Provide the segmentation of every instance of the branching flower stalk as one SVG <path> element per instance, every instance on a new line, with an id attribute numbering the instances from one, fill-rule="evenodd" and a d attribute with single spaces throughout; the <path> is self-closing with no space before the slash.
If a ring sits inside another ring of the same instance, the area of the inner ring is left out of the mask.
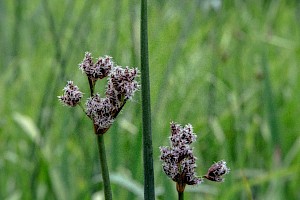
<path id="1" fill-rule="evenodd" d="M 226 162 L 222 160 L 212 165 L 208 170 L 207 174 L 203 176 L 197 176 L 195 172 L 196 166 L 196 158 L 193 154 L 193 148 L 189 146 L 196 141 L 196 136 L 193 132 L 193 128 L 191 124 L 184 125 L 184 127 L 177 123 L 171 122 L 170 126 L 171 130 L 171 136 L 169 137 L 171 145 L 171 147 L 165 146 L 160 147 L 161 154 L 160 158 L 163 163 L 162 165 L 164 173 L 175 182 L 179 200 L 184 200 L 184 191 L 186 185 L 197 185 L 202 183 L 204 178 L 211 181 L 221 182 L 225 180 L 222 177 L 222 176 L 229 173 L 230 169 L 226 167 Z"/>
<path id="2" fill-rule="evenodd" d="M 122 67 L 114 64 L 111 57 L 107 56 L 98 58 L 97 62 L 94 63 L 90 52 L 86 52 L 83 61 L 79 64 L 79 68 L 87 75 L 90 91 L 90 95 L 85 104 L 85 108 L 82 106 L 81 101 L 83 94 L 76 85 L 74 85 L 73 81 L 68 81 L 63 90 L 64 92 L 62 96 L 58 96 L 58 98 L 64 105 L 72 107 L 79 105 L 85 113 L 93 122 L 94 133 L 96 134 L 99 151 L 99 156 L 104 187 L 105 199 L 112 199 L 108 167 L 106 157 L 104 140 L 103 136 L 109 129 L 127 101 L 131 99 L 134 94 L 140 87 L 137 81 L 135 80 L 139 73 L 137 68 Z M 99 93 L 95 93 L 95 89 L 96 81 L 107 77 L 107 82 L 105 94 L 105 97 L 101 97 Z"/>

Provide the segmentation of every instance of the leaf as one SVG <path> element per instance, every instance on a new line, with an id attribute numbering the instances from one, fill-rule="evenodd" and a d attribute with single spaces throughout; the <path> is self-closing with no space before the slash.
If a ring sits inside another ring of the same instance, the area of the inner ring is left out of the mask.
<path id="1" fill-rule="evenodd" d="M 66 185 L 65 185 L 63 180 L 62 177 L 59 172 L 55 169 L 51 169 L 49 172 L 49 178 L 51 179 L 51 183 L 53 188 L 53 191 L 56 195 L 57 198 L 61 200 L 67 200 L 69 195 L 69 197 L 72 196 L 67 189 Z"/>
<path id="2" fill-rule="evenodd" d="M 20 114 L 21 113 L 16 113 L 12 115 L 14 116 L 13 117 L 14 121 L 18 124 L 34 143 L 39 144 L 40 140 L 40 132 L 38 128 L 32 118 L 28 116 Z"/>
<path id="3" fill-rule="evenodd" d="M 134 180 L 130 177 L 126 175 L 118 173 L 110 173 L 110 177 L 111 183 L 118 185 L 126 189 L 134 194 L 140 199 L 144 199 L 144 190 L 143 185 Z M 102 176 L 100 175 L 98 175 L 93 178 L 95 182 L 103 181 L 102 180 Z"/>

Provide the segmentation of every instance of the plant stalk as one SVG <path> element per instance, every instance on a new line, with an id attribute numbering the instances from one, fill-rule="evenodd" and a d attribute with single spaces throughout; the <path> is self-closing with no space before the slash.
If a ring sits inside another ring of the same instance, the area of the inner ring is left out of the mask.
<path id="1" fill-rule="evenodd" d="M 143 146 L 144 180 L 144 200 L 151 200 L 155 199 L 154 183 L 153 160 L 152 134 L 151 129 L 151 118 L 150 95 L 150 87 L 149 74 L 148 51 L 147 14 L 147 0 L 142 0 L 141 3 L 141 79 L 142 101 L 142 110 L 143 132 Z"/>
<path id="2" fill-rule="evenodd" d="M 97 139 L 99 154 L 101 168 L 102 176 L 103 181 L 104 189 L 105 200 L 112 200 L 112 193 L 110 183 L 109 173 L 107 163 L 105 148 L 104 139 L 104 135 L 102 134 L 97 134 Z"/>
<path id="3" fill-rule="evenodd" d="M 184 192 L 178 192 L 178 200 L 184 200 Z"/>
<path id="4" fill-rule="evenodd" d="M 110 180 L 108 167 L 107 163 L 105 146 L 104 139 L 104 134 L 108 129 L 107 130 L 99 129 L 98 128 L 96 124 L 94 124 L 94 131 L 97 138 L 97 142 L 98 146 L 99 157 L 101 169 L 102 178 L 104 187 L 104 192 L 105 200 L 112 200 L 112 192 L 110 184 Z M 92 98 L 94 95 L 95 81 L 94 81 L 89 78 L 88 78 L 90 89 L 90 94 Z"/>

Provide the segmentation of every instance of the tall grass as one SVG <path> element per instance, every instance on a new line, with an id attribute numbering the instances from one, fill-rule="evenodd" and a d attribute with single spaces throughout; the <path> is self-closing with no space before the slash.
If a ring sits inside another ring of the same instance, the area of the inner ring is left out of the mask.
<path id="1" fill-rule="evenodd" d="M 225 0 L 220 7 L 212 8 L 204 7 L 203 1 L 189 1 L 184 4 L 179 1 L 150 1 L 148 7 L 149 56 L 151 91 L 154 173 L 157 199 L 176 199 L 176 191 L 172 182 L 162 173 L 158 146 L 168 145 L 169 120 L 192 124 L 198 136 L 197 142 L 194 146 L 197 156 L 198 174 L 203 174 L 210 164 L 203 161 L 225 159 L 232 170 L 223 184 L 207 183 L 187 189 L 184 199 L 298 199 L 299 195 L 300 171 L 299 126 L 298 120 L 300 92 L 299 65 L 300 61 L 299 46 L 300 42 L 299 5 L 296 1 L 235 1 Z M 87 82 L 77 69 L 78 60 L 86 50 L 111 55 L 120 63 L 131 66 L 139 66 L 139 2 L 122 1 L 116 9 L 116 2 L 91 0 L 87 1 L 22 1 L 22 7 L 14 1 L 0 1 L 0 43 L 2 48 L 0 62 L 0 113 L 0 199 L 89 199 L 103 194 L 99 192 L 97 148 L 94 142 L 94 135 L 85 131 L 91 129 L 90 121 L 82 115 L 81 110 L 62 109 L 56 98 L 61 92 L 59 87 L 64 80 L 76 79 L 81 90 L 88 94 Z M 141 99 L 136 95 L 133 102 L 125 106 L 106 139 L 108 165 L 112 172 L 111 177 L 114 199 L 141 199 L 143 187 L 141 108 Z"/>

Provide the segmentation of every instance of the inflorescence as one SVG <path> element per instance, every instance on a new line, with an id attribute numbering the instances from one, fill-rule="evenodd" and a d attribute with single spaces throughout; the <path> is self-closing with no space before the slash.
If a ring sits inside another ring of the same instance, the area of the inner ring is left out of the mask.
<path id="1" fill-rule="evenodd" d="M 171 135 L 169 138 L 171 143 L 171 147 L 166 146 L 160 147 L 161 154 L 160 158 L 163 163 L 162 166 L 165 173 L 169 177 L 176 182 L 176 187 L 178 192 L 183 192 L 186 185 L 195 185 L 199 184 L 203 182 L 203 178 L 213 181 L 220 182 L 224 180 L 222 176 L 229 173 L 230 169 L 226 167 L 226 162 L 222 160 L 212 165 L 209 169 L 206 175 L 201 177 L 196 176 L 195 170 L 196 166 L 196 158 L 193 154 L 193 149 L 189 146 L 196 141 L 196 136 L 193 132 L 193 128 L 191 124 L 184 125 L 184 127 L 177 123 L 171 122 L 170 129 L 171 127 Z"/>
<path id="2" fill-rule="evenodd" d="M 171 147 L 160 147 L 161 155 L 161 159 L 163 162 L 163 169 L 167 176 L 177 183 L 177 191 L 183 192 L 186 184 L 191 185 L 196 185 L 202 183 L 202 178 L 197 177 L 195 172 L 196 164 L 196 158 L 193 154 L 193 149 L 189 146 L 192 142 L 196 141 L 196 136 L 193 132 L 193 127 L 189 124 L 183 127 L 179 124 L 171 122 L 171 134 L 170 139 L 171 143 Z"/>
<path id="3" fill-rule="evenodd" d="M 63 89 L 64 93 L 62 96 L 58 96 L 59 99 L 64 105 L 72 107 L 76 106 L 80 101 L 83 96 L 83 93 L 79 91 L 79 90 L 78 86 L 74 85 L 73 81 L 68 81 L 67 84 Z"/>
<path id="4" fill-rule="evenodd" d="M 87 100 L 85 114 L 92 119 L 96 129 L 97 134 L 104 134 L 112 124 L 114 120 L 125 104 L 128 99 L 131 99 L 134 94 L 140 87 L 137 81 L 135 80 L 139 72 L 137 68 L 131 68 L 127 67 L 123 68 L 120 66 L 116 66 L 112 60 L 112 57 L 108 56 L 98 58 L 97 62 L 93 64 L 92 54 L 86 51 L 83 61 L 79 64 L 79 68 L 87 75 L 89 81 L 91 92 L 91 96 Z M 64 89 L 64 93 L 62 96 L 58 96 L 59 99 L 64 105 L 73 107 L 79 104 L 83 94 L 76 85 L 73 84 L 73 81 L 68 81 L 67 85 Z M 104 78 L 108 77 L 105 94 L 105 97 L 101 97 L 98 93 L 94 94 L 94 87 L 96 81 Z"/>
<path id="5" fill-rule="evenodd" d="M 87 52 L 86 52 L 83 60 L 82 63 L 79 64 L 79 68 L 90 78 L 94 80 L 101 79 L 102 79 L 108 76 L 110 72 L 113 67 L 113 64 L 112 57 L 108 56 L 103 57 L 99 57 L 96 63 L 94 65 L 91 55 L 91 53 Z"/>
<path id="6" fill-rule="evenodd" d="M 213 164 L 208 170 L 207 174 L 203 176 L 205 178 L 211 181 L 219 182 L 223 182 L 224 180 L 225 179 L 221 176 L 228 174 L 230 171 L 230 170 L 226 165 L 226 161 L 225 163 L 224 159 Z"/>

